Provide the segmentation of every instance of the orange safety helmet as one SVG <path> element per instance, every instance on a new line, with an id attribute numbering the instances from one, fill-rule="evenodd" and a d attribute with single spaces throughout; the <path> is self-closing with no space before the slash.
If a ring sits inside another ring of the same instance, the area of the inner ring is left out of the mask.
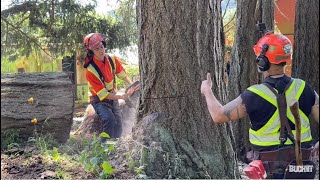
<path id="1" fill-rule="evenodd" d="M 270 64 L 279 64 L 283 62 L 286 62 L 291 59 L 292 53 L 292 45 L 290 41 L 286 36 L 280 34 L 276 34 L 268 33 L 262 37 L 253 48 L 258 61 L 259 56 L 263 56 L 266 57 Z"/>
<path id="2" fill-rule="evenodd" d="M 93 50 L 101 41 L 103 44 L 105 48 L 106 46 L 105 37 L 106 36 L 99 33 L 91 33 L 89 34 L 85 37 L 83 41 L 85 46 L 87 50 Z"/>

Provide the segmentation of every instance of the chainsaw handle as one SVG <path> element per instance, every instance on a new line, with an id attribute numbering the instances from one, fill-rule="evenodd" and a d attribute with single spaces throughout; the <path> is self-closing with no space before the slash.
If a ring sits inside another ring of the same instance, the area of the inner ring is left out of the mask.
<path id="1" fill-rule="evenodd" d="M 125 93 L 127 93 L 130 88 L 136 86 L 140 84 L 140 81 L 135 81 L 135 82 L 131 84 L 131 85 L 126 88 Z M 139 88 L 138 87 L 138 89 L 139 89 Z"/>

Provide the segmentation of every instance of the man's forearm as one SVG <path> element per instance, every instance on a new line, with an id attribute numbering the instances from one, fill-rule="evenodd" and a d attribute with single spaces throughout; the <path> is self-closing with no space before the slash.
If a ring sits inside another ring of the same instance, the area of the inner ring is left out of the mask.
<path id="1" fill-rule="evenodd" d="M 315 91 L 316 98 L 315 96 L 316 100 L 315 98 L 315 103 L 312 107 L 311 113 L 314 119 L 319 123 L 319 96 Z"/>
<path id="2" fill-rule="evenodd" d="M 220 123 L 225 122 L 223 118 L 221 118 L 221 116 L 223 112 L 223 108 L 220 102 L 217 100 L 212 91 L 206 94 L 205 97 L 207 103 L 207 107 L 211 116 L 213 121 L 217 123 Z"/>
<path id="3" fill-rule="evenodd" d="M 127 95 L 125 94 L 121 95 L 113 93 L 111 93 L 105 98 L 112 100 L 125 99 Z"/>

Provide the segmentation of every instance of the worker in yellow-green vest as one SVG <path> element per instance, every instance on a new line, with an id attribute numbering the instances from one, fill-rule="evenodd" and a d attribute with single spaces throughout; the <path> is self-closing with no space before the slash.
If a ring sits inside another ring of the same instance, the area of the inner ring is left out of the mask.
<path id="1" fill-rule="evenodd" d="M 251 127 L 249 131 L 249 140 L 252 148 L 249 159 L 252 160 L 258 159 L 262 160 L 266 170 L 270 174 L 269 178 L 277 178 L 275 174 L 281 175 L 277 177 L 283 178 L 286 167 L 292 160 L 295 160 L 294 137 L 296 133 L 295 126 L 295 119 L 290 109 L 291 105 L 297 102 L 299 108 L 297 113 L 300 118 L 301 126 L 301 146 L 304 160 L 308 160 L 311 154 L 319 155 L 319 141 L 313 147 L 310 125 L 309 115 L 311 114 L 316 121 L 319 122 L 319 97 L 309 84 L 303 80 L 285 75 L 284 70 L 287 61 L 291 59 L 292 53 L 292 46 L 290 40 L 286 37 L 280 34 L 275 34 L 268 32 L 261 38 L 253 48 L 256 58 L 256 62 L 258 71 L 263 73 L 264 83 L 250 86 L 240 95 L 235 99 L 223 106 L 216 98 L 212 91 L 212 83 L 210 73 L 207 74 L 207 79 L 202 82 L 201 87 L 201 92 L 205 97 L 210 115 L 215 123 L 220 123 L 238 120 L 248 115 L 251 122 Z M 280 105 L 279 98 L 281 94 L 284 100 L 284 104 Z M 280 161 L 285 163 L 281 166 Z M 280 150 L 282 154 L 278 154 Z"/>

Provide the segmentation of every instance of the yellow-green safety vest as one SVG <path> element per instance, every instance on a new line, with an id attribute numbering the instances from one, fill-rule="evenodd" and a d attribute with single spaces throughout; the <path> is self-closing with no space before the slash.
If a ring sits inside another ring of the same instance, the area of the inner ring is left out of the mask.
<path id="1" fill-rule="evenodd" d="M 279 141 L 280 131 L 280 120 L 279 111 L 277 103 L 276 96 L 266 85 L 262 84 L 258 84 L 249 87 L 248 90 L 258 95 L 273 105 L 277 108 L 274 113 L 264 126 L 257 130 L 249 129 L 249 140 L 251 144 L 259 146 L 267 146 L 280 145 L 280 139 Z M 306 84 L 304 80 L 298 79 L 293 79 L 293 81 L 289 88 L 285 92 L 287 104 L 287 111 L 286 113 L 288 118 L 291 122 L 295 124 L 294 117 L 290 110 L 289 106 L 298 101 L 304 89 Z M 312 140 L 309 119 L 303 112 L 299 107 L 299 112 L 301 123 L 301 142 L 306 142 Z M 289 138 L 284 144 L 294 144 Z M 297 131 L 293 130 L 291 131 L 295 135 Z"/>

